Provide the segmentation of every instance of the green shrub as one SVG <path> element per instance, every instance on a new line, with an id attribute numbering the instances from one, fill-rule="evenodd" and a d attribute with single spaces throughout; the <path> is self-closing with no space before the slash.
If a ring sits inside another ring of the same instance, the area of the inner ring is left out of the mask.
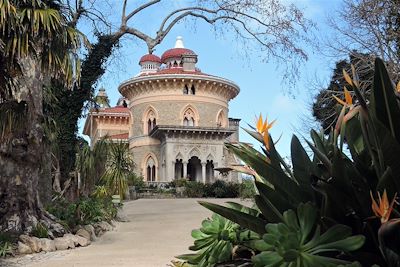
<path id="1" fill-rule="evenodd" d="M 187 179 L 183 178 L 179 179 L 176 179 L 171 182 L 170 181 L 170 185 L 169 183 L 170 187 L 182 187 L 186 186 L 186 185 L 188 181 Z"/>
<path id="2" fill-rule="evenodd" d="M 12 253 L 12 244 L 10 242 L 6 241 L 0 241 L 0 258 L 6 257 L 7 255 L 11 255 Z"/>
<path id="3" fill-rule="evenodd" d="M 142 188 L 146 186 L 144 180 L 143 176 L 139 176 L 133 173 L 128 176 L 128 186 L 134 186 L 138 189 Z"/>
<path id="4" fill-rule="evenodd" d="M 41 238 L 48 238 L 48 228 L 44 225 L 42 223 L 38 222 L 32 230 L 31 234 L 36 237 Z"/>
<path id="5" fill-rule="evenodd" d="M 239 195 L 241 199 L 253 199 L 256 194 L 255 187 L 253 179 L 244 179 L 240 185 L 239 191 Z"/>
<path id="6" fill-rule="evenodd" d="M 73 203 L 69 203 L 64 199 L 60 199 L 48 206 L 47 210 L 60 220 L 60 223 L 64 225 L 68 225 L 69 228 L 73 228 L 78 225 L 89 224 L 105 220 L 105 221 L 109 221 L 116 217 L 117 212 L 117 208 L 112 202 L 110 197 L 100 198 L 92 197 L 90 198 L 82 198 Z"/>
<path id="7" fill-rule="evenodd" d="M 204 184 L 200 182 L 190 181 L 189 180 L 186 184 L 185 189 L 185 193 L 184 193 L 187 197 L 194 198 L 199 198 L 203 197 L 204 193 Z"/>

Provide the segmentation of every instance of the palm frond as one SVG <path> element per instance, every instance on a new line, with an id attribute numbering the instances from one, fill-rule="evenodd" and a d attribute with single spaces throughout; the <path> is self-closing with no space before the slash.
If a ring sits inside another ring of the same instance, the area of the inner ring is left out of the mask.
<path id="1" fill-rule="evenodd" d="M 25 127 L 26 123 L 26 119 L 27 107 L 26 102 L 23 101 L 19 103 L 16 101 L 6 101 L 1 103 L 0 104 L 0 142 L 8 141 L 11 136 L 17 136 L 22 133 Z"/>

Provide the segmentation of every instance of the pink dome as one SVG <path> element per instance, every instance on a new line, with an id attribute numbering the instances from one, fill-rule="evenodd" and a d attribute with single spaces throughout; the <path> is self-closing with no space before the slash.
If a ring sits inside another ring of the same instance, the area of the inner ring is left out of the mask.
<path id="1" fill-rule="evenodd" d="M 142 56 L 139 62 L 139 64 L 143 62 L 154 62 L 161 63 L 161 59 L 157 56 L 152 54 L 147 54 L 143 56 Z"/>
<path id="2" fill-rule="evenodd" d="M 195 54 L 192 50 L 184 48 L 173 48 L 164 52 L 161 58 L 161 60 L 164 64 L 167 59 L 180 57 L 183 55 L 189 54 L 190 55 L 195 55 Z"/>

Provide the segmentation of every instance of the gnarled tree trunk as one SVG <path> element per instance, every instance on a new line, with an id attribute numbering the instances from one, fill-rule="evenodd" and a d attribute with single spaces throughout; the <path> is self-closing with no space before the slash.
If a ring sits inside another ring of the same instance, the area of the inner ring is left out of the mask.
<path id="1" fill-rule="evenodd" d="M 21 104 L 26 104 L 26 120 L 22 125 L 22 129 L 14 129 L 7 139 L 0 144 L 0 232 L 12 232 L 16 233 L 29 232 L 39 221 L 49 228 L 49 234 L 61 235 L 64 231 L 62 226 L 55 222 L 55 218 L 44 210 L 39 199 L 38 185 L 40 177 L 43 151 L 43 138 L 42 115 L 43 111 L 42 106 L 42 98 L 43 76 L 41 68 L 41 64 L 32 58 L 27 57 L 19 62 L 24 76 L 18 81 L 19 85 L 19 90 L 15 95 L 16 100 Z"/>

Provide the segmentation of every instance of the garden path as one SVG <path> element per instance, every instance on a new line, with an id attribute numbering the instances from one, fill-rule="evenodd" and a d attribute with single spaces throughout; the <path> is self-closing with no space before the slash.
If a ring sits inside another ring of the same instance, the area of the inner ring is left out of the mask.
<path id="1" fill-rule="evenodd" d="M 123 209 L 130 222 L 118 223 L 116 229 L 106 233 L 88 247 L 71 250 L 48 253 L 40 253 L 13 259 L 14 264 L 9 266 L 46 267 L 97 267 L 101 266 L 136 267 L 164 267 L 168 265 L 174 256 L 188 252 L 188 248 L 193 242 L 190 234 L 191 230 L 199 227 L 203 219 L 210 216 L 211 212 L 199 205 L 196 199 L 141 199 L 134 201 L 126 202 Z M 232 199 L 207 199 L 207 201 L 221 204 Z"/>

